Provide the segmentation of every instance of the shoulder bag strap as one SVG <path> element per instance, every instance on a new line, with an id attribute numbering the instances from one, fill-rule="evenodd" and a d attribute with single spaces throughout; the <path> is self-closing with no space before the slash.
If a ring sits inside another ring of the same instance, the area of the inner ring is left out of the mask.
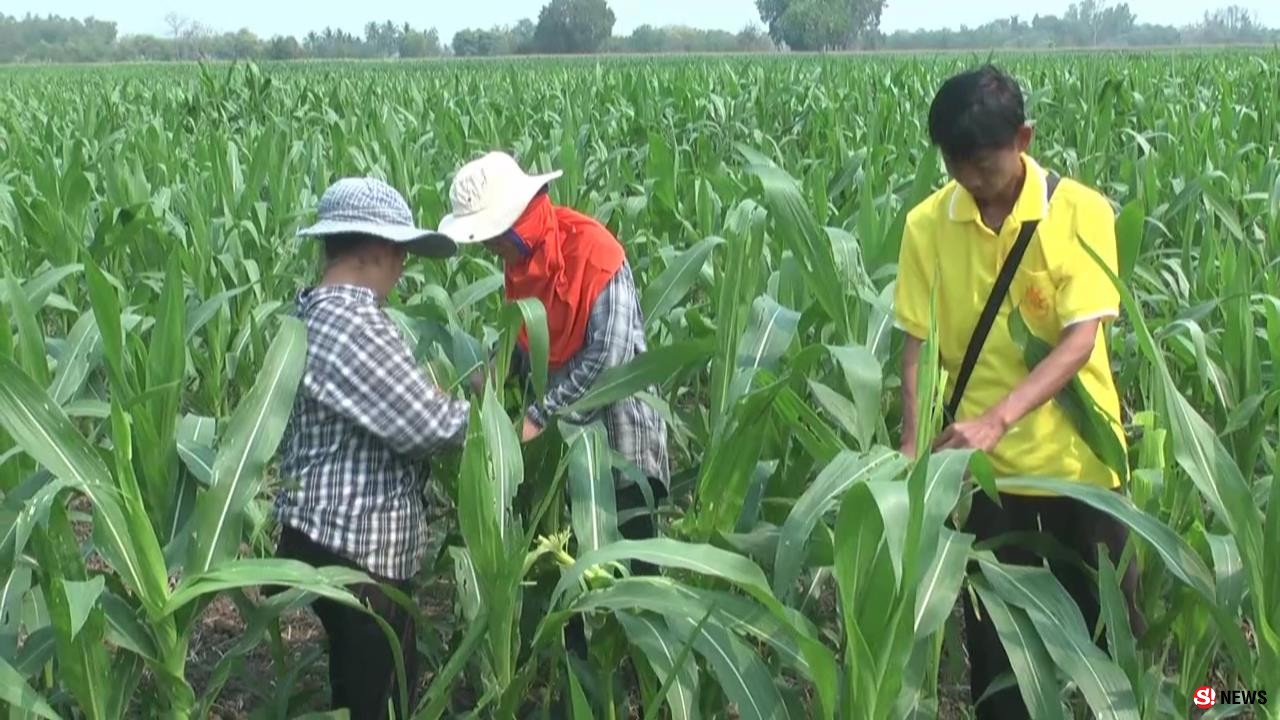
<path id="1" fill-rule="evenodd" d="M 949 425 L 954 422 L 964 392 L 979 358 L 982 349 L 998 314 L 999 309 L 1009 291 L 1013 278 L 1038 227 L 1039 221 L 1030 221 L 1023 224 L 1020 232 L 1003 264 L 969 341 L 956 382 L 954 390 L 945 408 L 944 425 Z M 1051 199 L 1060 181 L 1059 175 L 1051 173 L 1047 177 L 1047 198 Z"/>

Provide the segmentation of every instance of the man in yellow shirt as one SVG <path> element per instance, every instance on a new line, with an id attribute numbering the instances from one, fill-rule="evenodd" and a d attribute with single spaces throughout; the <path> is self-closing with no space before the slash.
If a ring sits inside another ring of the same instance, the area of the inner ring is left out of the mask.
<path id="1" fill-rule="evenodd" d="M 1110 370 L 1103 323 L 1118 316 L 1119 296 L 1110 280 L 1084 248 L 1084 242 L 1115 271 L 1117 255 L 1112 207 L 1103 196 L 1079 183 L 1050 174 L 1026 154 L 1034 132 L 1026 121 L 1021 91 L 1015 80 L 991 65 L 950 78 L 938 91 L 929 113 L 930 140 L 940 148 L 952 181 L 910 211 L 903 237 L 895 299 L 896 325 L 906 333 L 903 370 L 903 453 L 916 455 L 916 375 L 922 343 L 936 324 L 942 363 L 949 376 L 949 398 L 966 363 L 972 367 L 951 421 L 934 448 L 974 448 L 987 452 L 999 476 L 1042 476 L 1116 488 L 1120 477 L 1096 456 L 1054 397 L 1077 376 L 1102 412 L 1118 420 L 1121 408 Z M 1069 498 L 1002 494 L 1000 506 L 978 492 L 966 528 L 982 542 L 1006 533 L 1045 532 L 1096 568 L 1096 545 L 1106 543 L 1116 563 L 1127 538 L 1122 524 Z M 972 699 L 975 703 L 1011 664 L 985 611 L 979 619 L 966 596 L 967 645 L 970 659 Z M 1094 582 L 1078 565 L 1053 559 L 1050 568 L 1078 604 L 1091 631 L 1100 611 Z M 1031 369 L 1009 330 L 1009 317 L 1016 308 L 1030 331 L 1053 349 Z M 977 708 L 976 718 L 1017 718 L 1029 716 L 1018 691 L 1012 688 L 995 693 Z M 1012 543 L 996 550 L 1001 563 L 1038 564 L 1042 561 L 1030 548 Z M 994 288 L 999 303 L 979 350 L 969 349 Z M 1133 607 L 1137 572 L 1131 563 L 1122 580 L 1136 631 L 1141 632 L 1141 621 Z M 1016 267 L 1006 288 L 995 288 L 1005 261 L 1012 253 Z"/>

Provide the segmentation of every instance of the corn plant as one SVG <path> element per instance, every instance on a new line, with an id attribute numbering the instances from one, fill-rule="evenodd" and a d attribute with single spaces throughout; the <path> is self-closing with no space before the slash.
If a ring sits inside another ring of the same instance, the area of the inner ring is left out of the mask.
<path id="1" fill-rule="evenodd" d="M 376 174 L 402 190 L 425 226 L 441 218 L 453 169 L 483 151 L 503 147 L 530 167 L 564 169 L 552 197 L 601 218 L 622 240 L 641 291 L 649 353 L 607 373 L 571 411 L 587 411 L 636 393 L 667 420 L 674 474 L 658 540 L 622 541 L 612 483 L 635 472 L 608 455 L 602 427 L 560 423 L 524 447 L 513 430 L 525 405 L 546 388 L 544 320 L 536 303 L 504 304 L 497 260 L 470 249 L 445 262 L 413 262 L 386 308 L 439 386 L 464 393 L 472 371 L 489 368 L 463 451 L 434 458 L 430 495 L 442 504 L 439 553 L 427 559 L 422 581 L 454 598 L 449 617 L 424 619 L 420 646 L 442 645 L 415 717 L 948 718 L 966 704 L 961 629 L 952 612 L 963 593 L 981 600 L 1006 642 L 1020 694 L 1038 717 L 1185 718 L 1193 689 L 1206 684 L 1280 692 L 1277 482 L 1280 248 L 1280 67 L 1274 50 L 1204 52 L 1011 54 L 997 58 L 1024 82 L 1040 162 L 1099 189 L 1115 203 L 1123 315 L 1107 332 L 1129 449 L 1124 493 L 1099 493 L 1050 478 L 995 478 L 981 453 L 899 454 L 900 344 L 892 327 L 895 262 L 907 211 L 946 179 L 923 125 L 930 96 L 945 76 L 980 59 L 956 56 L 583 59 L 490 62 L 12 68 L 0 73 L 0 660 L 0 697 L 14 717 L 206 717 L 255 647 L 272 645 L 275 682 L 247 701 L 269 716 L 303 712 L 272 693 L 311 668 L 289 664 L 274 628 L 318 594 L 353 604 L 346 587 L 363 576 L 274 561 L 270 504 L 280 485 L 272 458 L 301 368 L 305 339 L 290 315 L 294 293 L 316 275 L 315 249 L 292 238 L 333 178 Z M 1118 518 L 1134 538 L 1120 563 L 1138 563 L 1148 634 L 1133 636 L 1111 563 L 1098 568 L 1103 627 L 1087 628 L 1047 569 L 1004 566 L 960 530 L 975 493 L 1052 488 Z M 219 593 L 234 602 L 245 636 L 194 685 L 189 660 L 204 610 Z M 920 364 L 917 448 L 929 448 L 948 383 L 929 341 Z M 529 382 L 509 381 L 507 359 L 521 323 L 535 340 Z M 585 657 L 565 647 L 569 624 L 585 632 Z M 256 585 L 293 588 L 263 600 Z"/>

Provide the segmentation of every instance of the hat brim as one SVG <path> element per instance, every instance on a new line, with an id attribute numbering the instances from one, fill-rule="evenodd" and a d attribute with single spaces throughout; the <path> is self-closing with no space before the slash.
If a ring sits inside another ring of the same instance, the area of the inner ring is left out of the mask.
<path id="1" fill-rule="evenodd" d="M 564 174 L 558 170 L 549 173 L 527 177 L 520 185 L 517 191 L 507 195 L 502 205 L 463 215 L 449 214 L 440 221 L 438 232 L 445 234 L 457 245 L 464 245 L 481 243 L 502 235 L 514 225 L 536 194 L 546 185 Z"/>
<path id="2" fill-rule="evenodd" d="M 457 246 L 450 236 L 438 231 L 427 230 L 411 226 L 389 225 L 384 224 L 322 220 L 311 226 L 298 231 L 298 235 L 306 237 L 321 237 L 344 234 L 357 234 L 373 236 L 398 244 L 406 245 L 408 252 L 420 256 L 434 258 L 446 258 L 456 254 Z"/>

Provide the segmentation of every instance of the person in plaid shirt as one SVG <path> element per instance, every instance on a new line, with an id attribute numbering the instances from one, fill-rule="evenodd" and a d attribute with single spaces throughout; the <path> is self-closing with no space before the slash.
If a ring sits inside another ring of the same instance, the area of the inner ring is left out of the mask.
<path id="1" fill-rule="evenodd" d="M 337 565 L 360 569 L 376 580 L 410 594 L 410 581 L 422 561 L 426 537 L 424 497 L 425 461 L 432 452 L 463 444 L 469 416 L 469 404 L 440 392 L 418 366 L 396 326 L 379 307 L 401 277 L 408 253 L 439 258 L 457 251 L 448 237 L 415 227 L 409 207 L 398 191 L 372 178 L 347 178 L 334 183 L 321 198 L 318 223 L 299 233 L 323 240 L 325 267 L 320 284 L 298 294 L 297 312 L 308 328 L 308 347 L 305 371 L 282 444 L 281 474 L 288 486 L 276 499 L 276 514 L 282 528 L 276 554 L 319 567 Z M 390 600 L 377 584 L 355 588 L 358 596 L 395 629 L 403 652 L 410 707 L 400 708 L 393 654 L 382 630 L 370 615 L 322 598 L 312 605 L 330 640 L 329 674 L 333 709 L 347 708 L 353 718 L 385 717 L 389 699 L 394 702 L 397 717 L 408 717 L 417 684 L 416 639 L 413 615 Z"/>

